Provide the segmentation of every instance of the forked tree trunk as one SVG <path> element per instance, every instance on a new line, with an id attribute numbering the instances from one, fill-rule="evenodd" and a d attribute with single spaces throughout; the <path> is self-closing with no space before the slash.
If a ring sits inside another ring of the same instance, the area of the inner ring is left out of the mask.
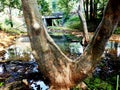
<path id="1" fill-rule="evenodd" d="M 50 89 L 55 90 L 68 90 L 72 87 L 76 85 L 80 82 L 84 80 L 94 69 L 96 65 L 99 61 L 100 57 L 102 54 L 104 50 L 105 45 L 114 30 L 115 29 L 120 18 L 120 0 L 115 0 L 117 1 L 111 0 L 109 0 L 104 16 L 99 26 L 98 27 L 96 32 L 92 40 L 87 47 L 84 52 L 79 58 L 74 61 L 73 61 L 66 56 L 59 48 L 51 38 L 48 34 L 44 25 L 42 22 L 41 16 L 38 9 L 37 2 L 36 0 L 22 0 L 23 10 L 24 15 L 26 24 L 27 26 L 28 32 L 30 39 L 32 48 L 36 59 L 39 65 L 39 68 L 42 73 L 43 73 L 44 77 L 48 80 L 47 83 L 49 83 Z"/>

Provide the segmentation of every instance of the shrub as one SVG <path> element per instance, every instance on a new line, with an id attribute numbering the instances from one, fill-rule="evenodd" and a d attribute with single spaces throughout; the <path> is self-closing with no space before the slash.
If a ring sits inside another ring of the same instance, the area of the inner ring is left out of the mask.
<path id="1" fill-rule="evenodd" d="M 87 84 L 88 88 L 88 90 L 113 90 L 113 87 L 109 82 L 101 80 L 100 78 L 96 77 L 90 77 L 86 79 L 85 82 Z"/>
<path id="2" fill-rule="evenodd" d="M 120 34 L 120 27 L 117 27 L 114 33 L 116 34 Z"/>
<path id="3" fill-rule="evenodd" d="M 74 15 L 75 16 L 71 16 L 67 21 L 65 24 L 66 27 L 73 29 L 80 29 L 82 26 L 80 22 L 80 21 L 79 17 Z"/>
<path id="4" fill-rule="evenodd" d="M 9 20 L 7 19 L 6 18 L 4 23 L 7 25 L 10 25 L 12 22 Z"/>

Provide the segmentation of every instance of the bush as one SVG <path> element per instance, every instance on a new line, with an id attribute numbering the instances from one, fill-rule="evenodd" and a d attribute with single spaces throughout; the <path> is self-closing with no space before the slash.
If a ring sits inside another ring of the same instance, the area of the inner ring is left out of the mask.
<path id="1" fill-rule="evenodd" d="M 80 29 L 82 26 L 80 22 L 80 21 L 79 17 L 74 15 L 75 16 L 71 16 L 67 21 L 65 24 L 66 27 L 73 29 Z"/>
<path id="2" fill-rule="evenodd" d="M 7 33 L 12 34 L 18 34 L 25 33 L 19 30 L 14 28 L 10 28 L 10 27 L 4 24 L 0 24 L 0 30 L 1 30 Z"/>
<path id="3" fill-rule="evenodd" d="M 2 82 L 0 82 L 0 87 L 2 87 L 4 83 Z"/>
<path id="4" fill-rule="evenodd" d="M 21 34 L 22 32 L 16 29 L 12 28 L 11 28 L 4 29 L 5 32 L 11 34 Z"/>
<path id="5" fill-rule="evenodd" d="M 88 88 L 88 90 L 113 90 L 113 87 L 109 82 L 101 80 L 100 78 L 96 77 L 90 77 L 86 79 L 85 82 L 87 84 Z"/>
<path id="6" fill-rule="evenodd" d="M 120 34 L 120 27 L 117 27 L 114 33 L 116 34 Z"/>
<path id="7" fill-rule="evenodd" d="M 7 25 L 10 25 L 12 22 L 9 20 L 7 19 L 6 18 L 4 23 Z"/>

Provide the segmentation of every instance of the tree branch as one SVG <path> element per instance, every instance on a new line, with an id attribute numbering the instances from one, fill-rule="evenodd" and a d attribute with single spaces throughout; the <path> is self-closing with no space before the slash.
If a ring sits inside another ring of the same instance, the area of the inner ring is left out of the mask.
<path id="1" fill-rule="evenodd" d="M 115 29 L 120 19 L 120 2 L 119 0 L 113 1 L 115 0 L 109 0 L 109 1 L 105 10 L 104 15 L 101 22 L 98 27 L 93 38 L 92 39 L 90 43 L 85 50 L 83 54 L 84 55 L 79 56 L 81 57 L 76 60 L 78 60 L 76 65 L 75 66 L 75 70 L 78 71 L 74 73 L 78 73 L 79 76 L 80 72 L 79 70 L 81 70 L 86 76 L 86 78 L 89 74 L 90 73 L 93 71 L 96 66 L 96 65 L 100 60 L 100 58 L 103 53 L 107 42 Z"/>

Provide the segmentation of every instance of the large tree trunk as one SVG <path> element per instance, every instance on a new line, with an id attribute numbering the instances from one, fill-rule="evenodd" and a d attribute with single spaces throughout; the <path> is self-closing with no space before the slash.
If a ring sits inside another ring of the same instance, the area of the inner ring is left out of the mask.
<path id="1" fill-rule="evenodd" d="M 74 61 L 73 61 L 70 59 L 64 54 L 63 53 L 55 43 L 48 34 L 44 25 L 42 22 L 41 16 L 38 9 L 37 2 L 36 0 L 22 0 L 23 10 L 24 15 L 26 24 L 27 24 L 28 33 L 30 38 L 32 48 L 36 59 L 39 65 L 39 68 L 42 73 L 43 73 L 44 77 L 48 80 L 47 82 L 49 83 L 50 89 L 57 90 L 62 90 L 60 89 L 68 90 L 86 78 L 94 69 L 96 65 L 99 61 L 100 57 L 102 54 L 104 50 L 105 45 L 117 25 L 118 21 L 120 17 L 120 0 L 115 0 L 117 1 L 111 0 L 109 0 L 104 16 L 99 26 L 98 27 L 96 32 L 92 40 L 87 47 L 84 52 L 79 58 Z"/>
<path id="2" fill-rule="evenodd" d="M 78 15 L 82 24 L 83 28 L 83 36 L 84 40 L 83 38 L 84 42 L 83 40 L 83 45 L 87 46 L 85 45 L 88 44 L 89 38 L 87 26 L 86 20 L 84 14 L 85 16 L 83 4 L 83 0 L 81 0 L 79 1 L 78 12 L 77 10 L 78 14 Z"/>

